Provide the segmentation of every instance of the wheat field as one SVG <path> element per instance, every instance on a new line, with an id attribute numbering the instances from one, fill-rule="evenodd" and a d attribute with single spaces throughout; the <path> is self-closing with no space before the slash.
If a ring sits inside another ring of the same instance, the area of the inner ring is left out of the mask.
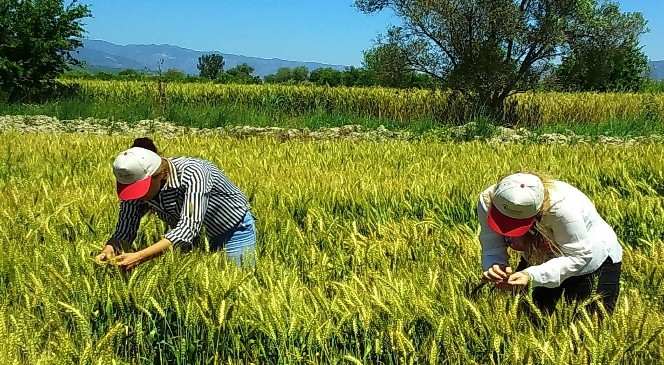
<path id="1" fill-rule="evenodd" d="M 440 121 L 448 120 L 450 115 L 473 113 L 461 99 L 450 100 L 448 92 L 437 90 L 404 90 L 376 87 L 330 87 L 306 85 L 229 85 L 194 83 L 170 83 L 159 86 L 155 81 L 111 81 L 63 80 L 64 84 L 79 87 L 78 98 L 94 103 L 116 103 L 122 105 L 155 105 L 156 109 L 167 109 L 171 106 L 203 106 L 211 109 L 221 105 L 241 106 L 246 108 L 271 110 L 294 115 L 321 112 L 360 117 L 368 117 L 391 120 L 401 127 L 406 127 L 415 121 L 429 119 Z M 512 96 L 506 101 L 505 110 L 508 120 L 524 126 L 551 125 L 558 123 L 588 123 L 593 124 L 615 120 L 664 120 L 664 94 L 642 93 L 592 93 L 529 92 Z"/>
<path id="2" fill-rule="evenodd" d="M 564 145 L 408 142 L 301 141 L 260 138 L 179 137 L 170 139 L 154 137 L 165 156 L 194 155 L 212 160 L 249 196 L 258 222 L 258 261 L 255 269 L 230 266 L 219 253 L 194 252 L 187 254 L 172 251 L 129 272 L 95 263 L 90 254 L 99 251 L 115 226 L 118 207 L 111 166 L 116 153 L 130 145 L 133 138 L 60 134 L 0 132 L 3 156 L 0 160 L 0 322 L 0 364 L 251 364 L 656 364 L 664 362 L 664 177 L 662 170 L 663 145 L 652 142 L 625 146 L 582 144 Z M 546 172 L 576 185 L 594 200 L 600 213 L 616 229 L 625 250 L 621 294 L 615 315 L 601 323 L 579 306 L 561 304 L 556 314 L 533 322 L 518 308 L 530 305 L 529 297 L 482 288 L 475 296 L 469 294 L 481 273 L 475 202 L 480 191 L 506 172 L 522 168 Z M 135 245 L 141 248 L 156 241 L 166 229 L 155 217 L 146 217 Z"/>

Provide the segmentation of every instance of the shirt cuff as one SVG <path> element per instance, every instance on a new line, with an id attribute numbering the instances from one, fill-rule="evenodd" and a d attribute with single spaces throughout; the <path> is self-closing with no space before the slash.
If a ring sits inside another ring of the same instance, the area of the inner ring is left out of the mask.
<path id="1" fill-rule="evenodd" d="M 531 281 L 534 287 L 543 286 L 543 281 L 541 275 L 536 268 L 532 267 L 529 267 L 523 270 L 523 271 L 527 273 L 530 277 L 530 281 Z"/>
<path id="2" fill-rule="evenodd" d="M 190 244 L 193 239 L 188 239 L 187 236 L 186 232 L 182 232 L 181 230 L 174 229 L 169 232 L 167 232 L 164 236 L 164 238 L 168 239 L 173 245 L 175 247 L 181 247 Z"/>

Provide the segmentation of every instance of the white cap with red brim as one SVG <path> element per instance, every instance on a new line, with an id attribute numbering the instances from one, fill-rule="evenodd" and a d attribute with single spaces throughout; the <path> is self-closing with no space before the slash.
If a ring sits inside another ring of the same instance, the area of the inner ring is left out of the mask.
<path id="1" fill-rule="evenodd" d="M 159 155 L 149 150 L 138 147 L 133 147 L 120 153 L 116 158 L 113 165 L 113 171 L 116 178 L 118 195 L 121 200 L 133 200 L 142 198 L 148 191 L 150 187 L 153 175 L 161 165 L 162 159 Z"/>
<path id="2" fill-rule="evenodd" d="M 517 173 L 508 176 L 499 182 L 494 193 L 491 206 L 489 210 L 488 221 L 489 226 L 496 232 L 504 236 L 513 237 L 521 236 L 528 232 L 540 211 L 544 200 L 544 186 L 540 178 L 531 174 L 521 173 Z"/>

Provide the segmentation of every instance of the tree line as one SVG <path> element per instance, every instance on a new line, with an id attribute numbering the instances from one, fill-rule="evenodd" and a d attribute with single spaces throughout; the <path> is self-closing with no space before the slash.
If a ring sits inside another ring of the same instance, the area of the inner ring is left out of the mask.
<path id="1" fill-rule="evenodd" d="M 246 62 L 224 71 L 223 55 L 215 54 L 200 56 L 198 65 L 199 75 L 191 75 L 175 69 L 170 69 L 160 74 L 146 70 L 126 69 L 116 73 L 106 72 L 73 71 L 65 73 L 61 78 L 74 79 L 107 80 L 147 80 L 160 78 L 166 82 L 212 82 L 222 84 L 286 84 L 290 85 L 309 84 L 334 87 L 339 86 L 361 87 L 378 86 L 396 88 L 431 88 L 437 85 L 436 79 L 427 74 L 409 69 L 405 60 L 394 56 L 396 49 L 390 49 L 393 45 L 379 45 L 374 48 L 364 52 L 365 57 L 361 67 L 347 66 L 343 70 L 327 67 L 310 70 L 304 66 L 279 68 L 275 73 L 261 77 L 254 74 L 255 69 Z M 564 62 L 552 73 L 542 80 L 536 89 L 544 91 L 664 91 L 664 83 L 651 81 L 647 76 L 628 72 L 620 74 L 620 68 L 612 67 L 613 76 L 605 76 L 608 72 L 600 66 L 575 60 Z M 582 67 L 585 74 L 574 70 L 574 67 Z M 602 83 L 604 90 L 597 90 L 596 86 Z M 648 68 L 638 67 L 646 72 Z"/>
<path id="2" fill-rule="evenodd" d="M 365 52 L 364 64 L 360 67 L 349 66 L 341 70 L 329 67 L 310 70 L 304 66 L 279 68 L 275 73 L 261 77 L 255 74 L 255 68 L 246 63 L 224 70 L 225 64 L 223 56 L 219 54 L 210 54 L 199 57 L 197 66 L 199 70 L 199 75 L 191 75 L 175 69 L 169 69 L 162 73 L 146 70 L 126 69 L 116 73 L 101 71 L 94 72 L 79 70 L 72 71 L 62 74 L 61 78 L 72 79 L 110 80 L 141 80 L 160 79 L 167 82 L 212 82 L 222 84 L 311 84 L 323 86 L 352 86 L 357 87 L 378 86 L 400 88 L 428 88 L 434 86 L 434 80 L 427 75 L 404 69 L 389 69 L 377 58 L 384 45 Z"/>

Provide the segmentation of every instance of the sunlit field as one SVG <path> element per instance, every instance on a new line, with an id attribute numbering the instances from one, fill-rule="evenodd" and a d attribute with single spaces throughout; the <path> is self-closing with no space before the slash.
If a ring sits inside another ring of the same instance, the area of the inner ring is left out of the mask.
<path id="1" fill-rule="evenodd" d="M 57 103 L 35 108 L 48 115 L 56 114 L 66 118 L 81 117 L 155 118 L 159 116 L 185 124 L 216 126 L 239 123 L 249 125 L 286 126 L 290 125 L 314 127 L 341 123 L 360 124 L 372 127 L 377 121 L 394 128 L 429 128 L 433 125 L 466 123 L 482 113 L 461 97 L 450 98 L 450 92 L 438 90 L 405 90 L 375 87 L 329 87 L 309 85 L 226 85 L 207 83 L 159 83 L 152 81 L 111 81 L 63 80 L 63 84 L 71 86 L 73 94 Z M 664 118 L 664 93 L 592 93 L 529 92 L 515 95 L 506 100 L 503 111 L 509 124 L 530 128 L 560 125 L 579 126 L 611 123 L 630 124 L 629 129 L 660 130 L 656 127 L 643 124 L 661 123 Z M 29 107 L 5 107 L 10 114 L 34 113 Z"/>
<path id="2" fill-rule="evenodd" d="M 257 268 L 231 266 L 222 254 L 197 251 L 187 254 L 172 251 L 127 273 L 110 264 L 97 264 L 93 258 L 113 232 L 119 210 L 111 166 L 117 153 L 131 145 L 132 138 L 76 135 L 0 132 L 0 188 L 2 192 L 0 213 L 0 364 L 129 364 L 158 363 L 181 364 L 529 364 L 664 364 L 664 176 L 662 172 L 664 145 L 652 143 L 618 146 L 607 144 L 543 145 L 524 143 L 501 146 L 484 143 L 307 141 L 258 138 L 183 137 L 154 139 L 165 156 L 193 155 L 214 161 L 250 198 L 259 231 Z M 547 173 L 574 184 L 590 196 L 605 219 L 616 229 L 625 250 L 621 293 L 615 315 L 601 322 L 585 312 L 584 303 L 561 304 L 555 316 L 529 318 L 521 308 L 531 306 L 529 296 L 496 291 L 487 286 L 470 295 L 481 274 L 476 203 L 479 193 L 503 174 L 522 168 Z M 136 249 L 157 241 L 167 228 L 151 215 L 144 219 Z"/>

